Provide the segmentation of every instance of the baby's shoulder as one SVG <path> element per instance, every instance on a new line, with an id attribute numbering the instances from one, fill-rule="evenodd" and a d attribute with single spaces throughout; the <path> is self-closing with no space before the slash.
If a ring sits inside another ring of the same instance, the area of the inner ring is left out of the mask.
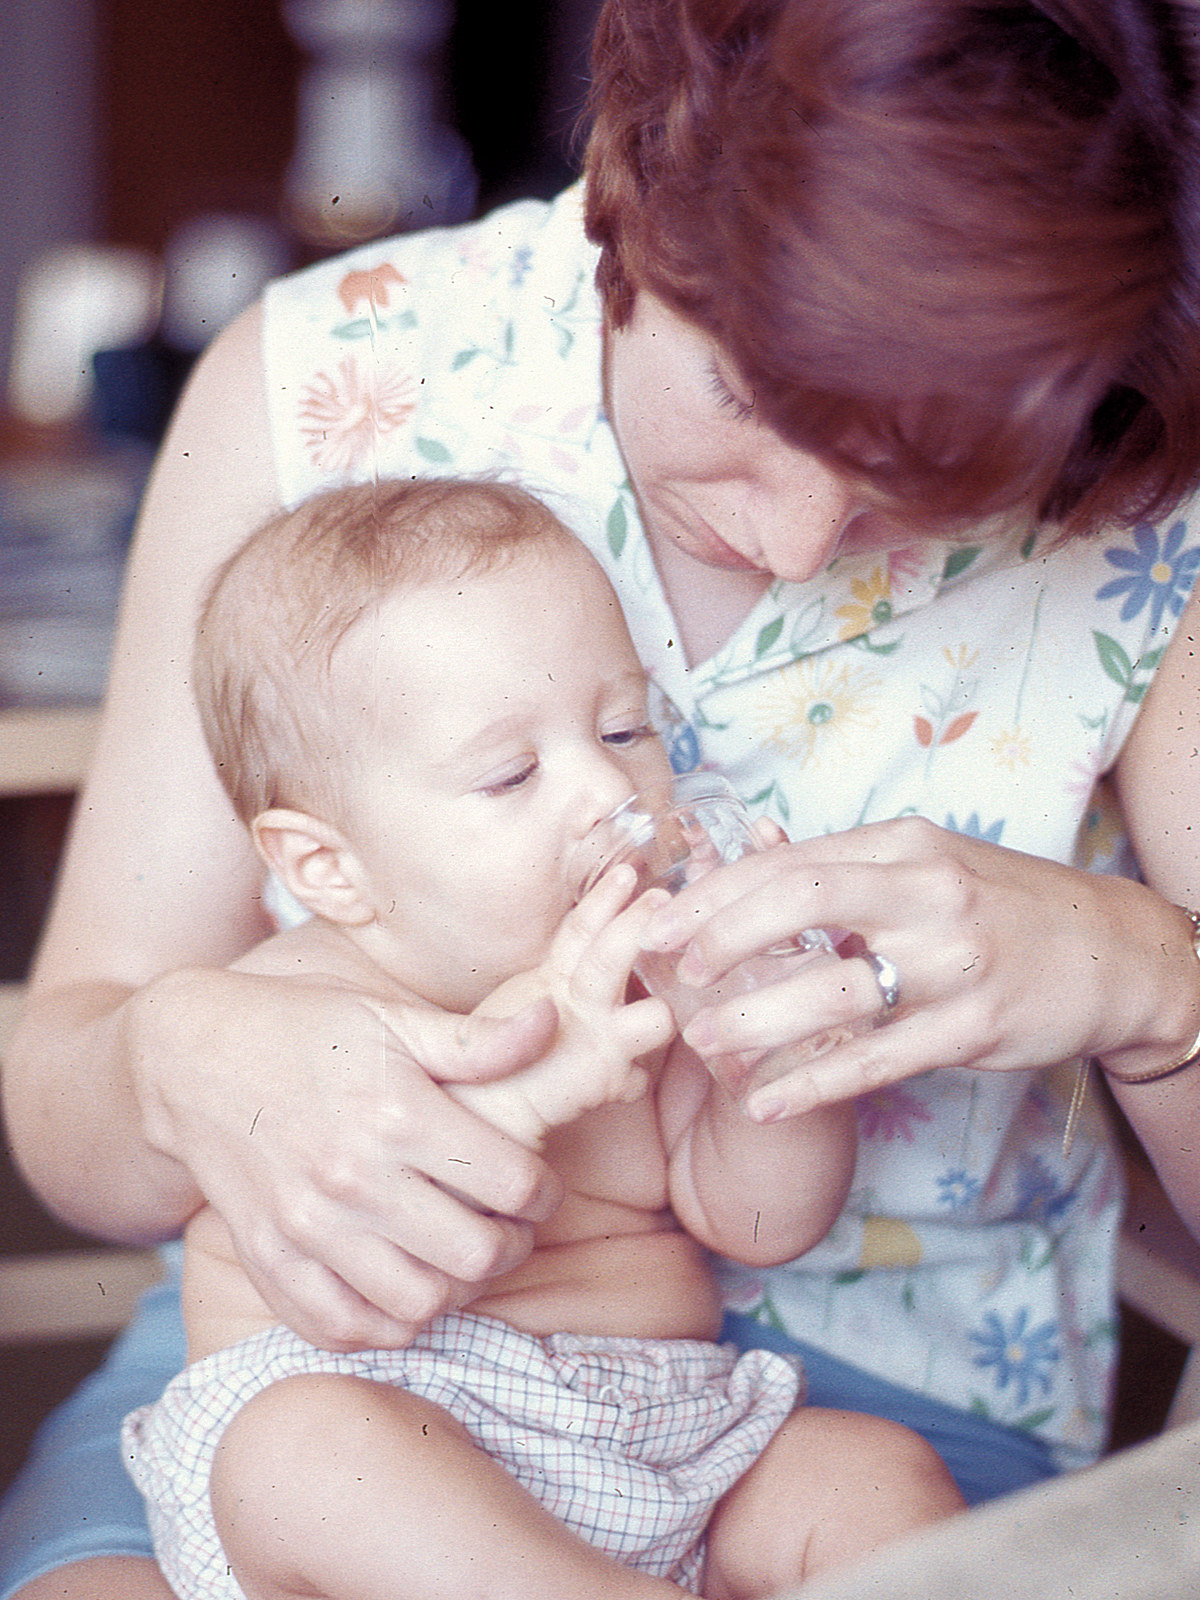
<path id="1" fill-rule="evenodd" d="M 394 982 L 337 927 L 314 917 L 301 925 L 270 936 L 232 963 L 229 970 L 267 977 L 285 977 L 339 983 L 389 999 L 415 999 Z"/>

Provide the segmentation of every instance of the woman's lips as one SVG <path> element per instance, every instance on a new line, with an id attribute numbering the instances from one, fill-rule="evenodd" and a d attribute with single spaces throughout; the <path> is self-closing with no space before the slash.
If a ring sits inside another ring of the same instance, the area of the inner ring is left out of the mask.
<path id="1" fill-rule="evenodd" d="M 674 510 L 667 510 L 668 534 L 672 541 L 705 565 L 731 571 L 748 572 L 763 572 L 762 566 L 733 548 L 722 539 L 709 524 L 692 512 L 685 516 Z"/>

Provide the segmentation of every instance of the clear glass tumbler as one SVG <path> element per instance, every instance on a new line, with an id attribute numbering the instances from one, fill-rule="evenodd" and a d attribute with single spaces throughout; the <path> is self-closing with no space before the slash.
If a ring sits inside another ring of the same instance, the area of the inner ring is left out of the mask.
<path id="1" fill-rule="evenodd" d="M 715 868 L 761 849 L 748 810 L 725 779 L 706 771 L 677 776 L 630 798 L 593 828 L 583 844 L 588 868 L 581 894 L 618 862 L 636 868 L 638 894 L 656 886 L 674 895 Z M 812 962 L 839 960 L 827 934 L 815 928 L 740 963 L 712 984 L 700 988 L 681 983 L 676 970 L 680 953 L 644 952 L 634 970 L 648 991 L 665 999 L 682 1030 L 701 1008 L 779 981 Z M 717 1081 L 737 1096 L 820 1055 L 848 1036 L 845 1029 L 834 1029 L 785 1045 L 760 1058 L 747 1060 L 739 1054 L 709 1058 L 706 1064 Z"/>

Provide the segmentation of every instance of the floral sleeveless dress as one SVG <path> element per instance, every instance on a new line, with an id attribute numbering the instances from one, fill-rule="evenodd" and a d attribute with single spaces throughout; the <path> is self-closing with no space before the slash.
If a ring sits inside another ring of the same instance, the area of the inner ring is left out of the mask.
<path id="1" fill-rule="evenodd" d="M 265 349 L 279 485 L 286 504 L 332 484 L 384 476 L 502 473 L 544 497 L 610 572 L 644 663 L 687 717 L 685 762 L 718 766 L 750 802 L 800 837 L 914 813 L 967 835 L 1104 871 L 1123 868 L 1119 825 L 1095 797 L 1097 780 L 1112 766 L 1200 566 L 1195 512 L 1055 549 L 1037 532 L 839 560 L 807 584 L 776 583 L 715 657 L 688 669 L 641 527 L 624 466 L 603 412 L 594 250 L 583 237 L 578 189 L 551 203 L 522 201 L 468 226 L 401 237 L 320 264 L 271 286 L 266 299 Z M 768 1272 L 722 1266 L 728 1303 L 897 1384 L 1045 1438 L 1063 1467 L 1087 1462 L 1100 1449 L 1115 1348 L 1113 1261 L 1121 1198 L 1119 1170 L 1094 1101 L 1068 1155 L 1061 1149 L 1070 1072 L 978 1074 L 946 1067 L 859 1101 L 860 1153 L 850 1201 L 827 1239 L 797 1262 Z"/>

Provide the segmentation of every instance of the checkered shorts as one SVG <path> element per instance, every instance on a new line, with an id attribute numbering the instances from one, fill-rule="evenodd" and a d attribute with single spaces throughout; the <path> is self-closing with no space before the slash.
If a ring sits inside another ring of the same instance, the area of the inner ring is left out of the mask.
<path id="1" fill-rule="evenodd" d="M 752 1465 L 801 1396 L 802 1379 L 796 1362 L 759 1349 L 744 1353 L 706 1342 L 526 1335 L 494 1319 L 459 1313 L 438 1319 L 408 1349 L 340 1354 L 320 1351 L 283 1328 L 271 1330 L 199 1362 L 174 1379 L 159 1402 L 128 1417 L 122 1441 L 131 1474 L 147 1501 L 159 1561 L 181 1600 L 244 1600 L 228 1569 L 211 1516 L 207 1482 L 218 1440 L 238 1410 L 268 1385 L 297 1374 L 340 1373 L 401 1387 L 444 1408 L 543 1505 L 588 1542 L 625 1564 L 697 1591 L 703 1560 L 703 1532 L 716 1502 Z"/>

